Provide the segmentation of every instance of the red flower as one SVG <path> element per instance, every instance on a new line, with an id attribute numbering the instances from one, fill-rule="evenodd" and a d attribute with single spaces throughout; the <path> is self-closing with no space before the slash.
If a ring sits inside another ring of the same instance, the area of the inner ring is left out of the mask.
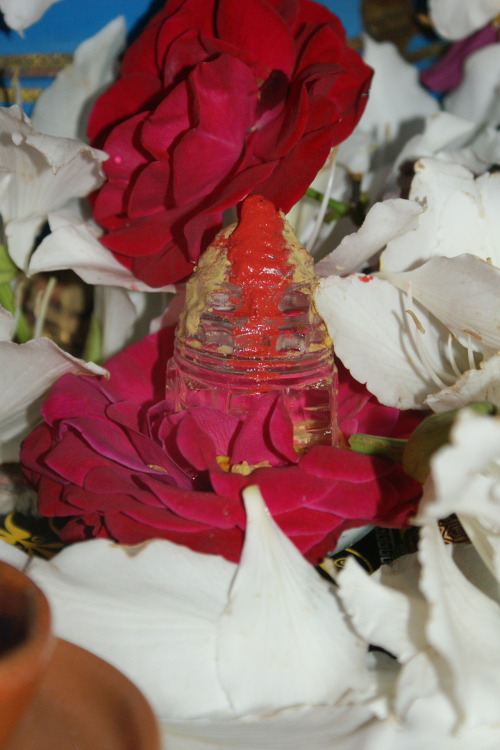
<path id="1" fill-rule="evenodd" d="M 245 520 L 240 490 L 248 484 L 258 484 L 274 518 L 302 552 L 314 563 L 334 547 L 342 530 L 367 523 L 401 527 L 415 509 L 421 486 L 407 477 L 396 463 L 335 447 L 317 446 L 300 455 L 293 448 L 292 425 L 276 393 L 263 394 L 258 407 L 244 421 L 207 407 L 196 407 L 173 415 L 163 399 L 166 359 L 173 351 L 172 329 L 164 329 L 121 352 L 107 364 L 112 376 L 109 383 L 95 377 L 68 375 L 58 380 L 43 407 L 45 422 L 36 428 L 22 445 L 21 460 L 26 476 L 38 490 L 40 513 L 68 519 L 60 534 L 68 543 L 100 535 L 130 544 L 154 537 L 168 538 L 200 551 L 216 553 L 237 561 L 241 550 Z M 398 410 L 380 405 L 342 369 L 340 381 L 340 425 L 344 432 L 380 428 L 379 434 L 402 436 Z"/>
<path id="2" fill-rule="evenodd" d="M 286 212 L 301 197 L 327 158 L 330 148 L 349 135 L 362 113 L 372 72 L 355 51 L 347 47 L 342 26 L 336 17 L 323 7 L 307 0 L 169 0 L 126 53 L 119 78 L 98 100 L 90 117 L 89 136 L 111 156 L 104 166 L 108 180 L 97 194 L 94 210 L 96 219 L 107 231 L 101 241 L 139 278 L 156 287 L 188 277 L 200 253 L 222 226 L 222 210 L 235 205 L 250 193 L 261 193 Z"/>

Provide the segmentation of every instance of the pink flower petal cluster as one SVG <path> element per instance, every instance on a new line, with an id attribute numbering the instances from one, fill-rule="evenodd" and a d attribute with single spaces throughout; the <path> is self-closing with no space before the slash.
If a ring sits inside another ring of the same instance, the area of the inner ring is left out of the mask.
<path id="1" fill-rule="evenodd" d="M 60 537 L 69 542 L 102 535 L 130 545 L 153 537 L 166 538 L 199 551 L 220 554 L 231 560 L 239 560 L 246 520 L 240 492 L 247 484 L 258 484 L 276 522 L 314 564 L 332 548 L 343 530 L 368 523 L 401 527 L 415 510 L 421 486 L 407 477 L 398 464 L 338 447 L 317 446 L 302 454 L 294 451 L 292 424 L 277 393 L 263 394 L 256 409 L 244 420 L 207 407 L 196 407 L 173 414 L 164 398 L 166 358 L 173 352 L 173 329 L 163 329 L 116 355 L 107 365 L 112 375 L 109 382 L 97 377 L 66 375 L 56 383 L 42 410 L 45 421 L 32 432 L 22 445 L 21 460 L 26 477 L 38 490 L 40 513 L 65 519 Z M 405 436 L 415 425 L 415 417 L 403 417 L 398 410 L 382 406 L 342 369 L 339 390 L 341 428 L 347 436 L 354 430 Z"/>
<path id="2" fill-rule="evenodd" d="M 420 81 L 429 88 L 440 93 L 448 92 L 458 86 L 463 78 L 465 62 L 470 55 L 485 46 L 498 42 L 499 36 L 496 24 L 489 24 L 465 38 L 452 43 L 438 60 L 420 73 Z"/>
<path id="3" fill-rule="evenodd" d="M 156 287 L 188 277 L 201 251 L 222 227 L 222 212 L 252 193 L 260 193 L 286 211 L 299 200 L 325 162 L 331 147 L 348 137 L 363 112 L 372 71 L 347 44 L 341 22 L 323 6 L 308 0 L 169 0 L 126 52 L 119 78 L 97 101 L 90 116 L 89 137 L 111 156 L 104 166 L 108 180 L 95 196 L 94 216 L 106 231 L 101 241 L 139 278 Z"/>

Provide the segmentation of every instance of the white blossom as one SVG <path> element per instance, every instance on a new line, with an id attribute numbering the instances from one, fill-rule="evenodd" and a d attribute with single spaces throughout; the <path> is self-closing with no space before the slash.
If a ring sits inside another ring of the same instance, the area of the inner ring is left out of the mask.
<path id="1" fill-rule="evenodd" d="M 0 358 L 2 365 L 0 372 L 0 463 L 18 461 L 20 443 L 40 419 L 40 406 L 50 387 L 59 377 L 68 372 L 82 372 L 107 375 L 106 370 L 92 363 L 88 363 L 74 357 L 63 351 L 52 341 L 46 338 L 34 339 L 23 344 L 18 344 L 10 340 L 14 322 L 12 316 L 0 307 Z"/>
<path id="2" fill-rule="evenodd" d="M 104 153 L 76 140 L 42 134 L 33 128 L 29 119 L 18 105 L 7 108 L 0 108 L 0 171 L 9 178 L 8 189 L 2 191 L 0 198 L 0 214 L 4 224 L 9 254 L 19 268 L 26 270 L 36 237 L 46 220 L 49 213 L 63 207 L 70 199 L 84 196 L 100 186 L 104 179 L 101 164 L 106 157 Z"/>
<path id="3" fill-rule="evenodd" d="M 495 372 L 485 364 L 500 351 L 499 312 L 500 258 L 497 239 L 500 233 L 500 225 L 496 208 L 500 194 L 500 175 L 487 172 L 477 177 L 463 165 L 436 158 L 421 158 L 417 163 L 408 199 L 389 199 L 373 206 L 359 232 L 345 238 L 331 254 L 317 264 L 317 272 L 323 276 L 316 294 L 316 306 L 327 324 L 337 354 L 356 379 L 366 384 L 382 403 L 403 408 L 424 408 L 427 404 L 441 412 L 449 400 L 448 389 L 475 392 L 477 401 L 492 393 Z M 368 274 L 354 273 L 365 263 L 378 256 L 380 271 Z M 466 376 L 469 371 L 483 374 Z"/>
<path id="4" fill-rule="evenodd" d="M 200 554 L 165 540 L 152 540 L 136 547 L 124 547 L 102 539 L 71 545 L 49 562 L 33 558 L 24 569 L 43 588 L 51 604 L 56 634 L 99 654 L 131 678 L 149 698 L 163 726 L 166 747 L 191 749 L 199 747 L 245 749 L 260 747 L 307 747 L 317 750 L 333 746 L 346 750 L 369 747 L 367 743 L 386 730 L 376 722 L 369 703 L 378 696 L 374 665 L 367 655 L 367 645 L 352 631 L 333 587 L 323 580 L 276 525 L 255 486 L 244 491 L 248 525 L 242 559 L 238 566 L 217 556 Z"/>
<path id="5" fill-rule="evenodd" d="M 11 28 L 18 31 L 22 35 L 23 30 L 40 19 L 47 9 L 59 0 L 0 0 L 0 10 L 4 15 L 4 22 Z"/>
<path id="6" fill-rule="evenodd" d="M 429 0 L 428 12 L 433 25 L 441 36 L 453 40 L 464 38 L 483 27 L 500 14 L 500 0 L 453 0 Z"/>
<path id="7" fill-rule="evenodd" d="M 431 476 L 426 485 L 417 521 L 421 527 L 418 554 L 406 555 L 369 577 L 352 558 L 338 577 L 341 598 L 358 632 L 370 641 L 394 654 L 400 665 L 391 703 L 392 721 L 391 741 L 386 745 L 393 750 L 433 749 L 462 750 L 473 746 L 486 750 L 494 750 L 500 741 L 500 711 L 495 688 L 500 661 L 500 600 L 499 593 L 500 571 L 500 420 L 464 410 L 452 431 L 451 444 L 440 449 L 431 460 Z M 445 545 L 438 528 L 437 521 L 455 511 L 474 544 Z"/>
<path id="8" fill-rule="evenodd" d="M 41 132 L 55 136 L 85 140 L 88 116 L 96 98 L 115 78 L 118 57 L 125 45 L 126 30 L 124 16 L 118 16 L 101 29 L 98 33 L 82 42 L 75 50 L 71 64 L 59 72 L 52 83 L 42 92 L 35 103 L 31 119 L 34 127 Z"/>

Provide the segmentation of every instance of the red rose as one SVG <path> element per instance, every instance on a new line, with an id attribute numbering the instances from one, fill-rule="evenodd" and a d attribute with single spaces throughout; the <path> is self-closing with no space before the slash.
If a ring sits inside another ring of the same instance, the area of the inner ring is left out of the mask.
<path id="1" fill-rule="evenodd" d="M 262 194 L 286 212 L 300 199 L 326 160 L 331 148 L 349 135 L 363 112 L 372 71 L 355 51 L 347 47 L 343 29 L 337 18 L 321 5 L 304 0 L 169 0 L 126 53 L 119 78 L 98 100 L 90 116 L 89 136 L 111 156 L 104 166 L 108 180 L 96 195 L 94 216 L 106 231 L 101 241 L 139 278 L 156 287 L 188 277 L 201 251 L 222 227 L 222 212 L 253 192 Z"/>
<path id="2" fill-rule="evenodd" d="M 165 364 L 173 349 L 172 329 L 165 329 L 122 351 L 107 364 L 112 376 L 109 382 L 94 377 L 66 375 L 56 383 L 42 410 L 46 422 L 37 427 L 22 445 L 21 460 L 26 477 L 37 487 L 41 514 L 67 518 L 60 536 L 69 542 L 102 535 L 130 544 L 154 537 L 167 538 L 196 550 L 220 554 L 232 560 L 239 559 L 246 520 L 240 490 L 248 484 L 258 484 L 274 518 L 302 552 L 315 563 L 334 547 L 342 530 L 369 523 L 401 527 L 415 510 L 421 486 L 407 477 L 397 463 L 339 448 L 319 445 L 300 455 L 293 448 L 293 427 L 277 393 L 263 394 L 258 407 L 244 420 L 204 406 L 173 414 L 162 399 L 165 385 Z M 341 368 L 339 392 L 339 425 L 347 436 L 352 429 L 366 431 L 380 428 L 379 434 L 403 436 L 398 409 L 383 407 Z"/>

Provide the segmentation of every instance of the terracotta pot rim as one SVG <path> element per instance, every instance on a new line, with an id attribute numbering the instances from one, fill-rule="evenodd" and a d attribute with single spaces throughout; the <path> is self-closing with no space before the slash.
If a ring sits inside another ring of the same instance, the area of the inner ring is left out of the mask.
<path id="1" fill-rule="evenodd" d="M 55 647 L 55 638 L 51 632 L 52 620 L 48 601 L 41 589 L 23 572 L 8 563 L 0 562 L 0 588 L 4 596 L 17 597 L 22 597 L 20 607 L 24 604 L 27 609 L 27 617 L 25 637 L 21 639 L 10 648 L 0 653 L 0 677 L 4 671 L 15 669 L 21 670 L 25 664 L 29 667 L 30 672 L 36 671 L 40 664 L 48 664 Z M 17 617 L 15 612 L 13 618 Z"/>

